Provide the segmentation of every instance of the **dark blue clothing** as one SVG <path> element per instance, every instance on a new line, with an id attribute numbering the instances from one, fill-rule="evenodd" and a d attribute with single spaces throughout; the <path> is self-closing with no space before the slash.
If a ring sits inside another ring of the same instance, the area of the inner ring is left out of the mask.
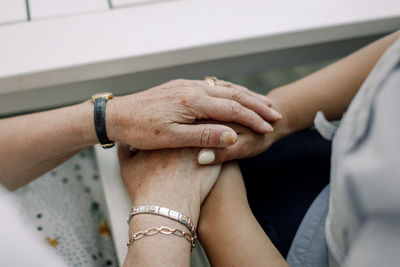
<path id="1" fill-rule="evenodd" d="M 285 258 L 298 228 L 307 210 L 313 201 L 325 186 L 329 183 L 331 152 L 331 143 L 322 138 L 318 132 L 314 130 L 307 129 L 287 137 L 274 144 L 265 152 L 255 157 L 238 161 L 244 178 L 250 206 L 255 216 L 268 236 Z"/>

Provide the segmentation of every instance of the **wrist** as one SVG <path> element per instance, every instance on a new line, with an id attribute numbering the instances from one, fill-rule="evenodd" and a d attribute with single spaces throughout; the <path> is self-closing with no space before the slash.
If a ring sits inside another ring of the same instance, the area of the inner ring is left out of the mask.
<path id="1" fill-rule="evenodd" d="M 107 101 L 105 114 L 106 132 L 109 140 L 116 142 L 121 140 L 123 135 L 124 130 L 123 125 L 124 118 L 124 113 L 120 106 L 119 107 L 120 97 L 114 97 L 114 98 Z"/>
<path id="2" fill-rule="evenodd" d="M 148 266 L 151 261 L 152 266 L 190 266 L 190 253 L 192 246 L 192 244 L 182 236 L 176 236 L 173 234 L 155 234 L 155 236 L 148 236 L 135 241 L 131 241 L 131 238 L 136 234 L 153 229 L 152 231 L 154 234 L 154 228 L 158 228 L 165 227 L 179 230 L 188 234 L 188 230 L 182 225 L 172 220 L 158 216 L 142 214 L 134 217 L 130 224 L 129 242 L 134 242 L 135 243 L 129 246 L 127 257 L 123 266 L 131 266 L 135 263 L 135 266 Z M 178 255 L 180 259 L 176 259 Z"/>
<path id="3" fill-rule="evenodd" d="M 73 109 L 68 112 L 73 121 L 74 122 L 70 125 L 74 125 L 71 130 L 76 134 L 73 134 L 81 144 L 82 148 L 94 145 L 98 143 L 98 141 L 95 129 L 94 123 L 93 104 L 89 101 L 85 101 L 85 102 L 69 107 Z M 76 116 L 71 116 L 71 113 L 76 113 Z"/>
<path id="4" fill-rule="evenodd" d="M 179 212 L 189 217 L 194 223 L 197 227 L 199 217 L 200 209 L 200 200 L 196 200 L 195 198 L 189 197 L 179 197 L 179 193 L 169 194 L 170 195 L 156 194 L 153 193 L 152 195 L 135 194 L 136 197 L 132 198 L 132 206 L 135 207 L 139 205 L 152 205 L 165 207 Z"/>
<path id="5" fill-rule="evenodd" d="M 290 114 L 288 104 L 287 97 L 282 90 L 283 89 L 278 88 L 268 92 L 267 97 L 272 101 L 272 107 L 276 110 L 282 115 L 281 119 L 274 123 L 273 127 L 275 131 L 267 135 L 275 142 L 282 138 L 295 132 L 295 128 L 293 126 L 290 118 Z"/>
<path id="6" fill-rule="evenodd" d="M 94 122 L 94 104 L 90 101 L 92 100 L 88 100 L 75 106 L 74 106 L 80 115 L 80 119 L 75 121 L 78 122 L 79 128 L 77 131 L 80 137 L 84 140 L 90 145 L 94 145 L 99 143 Z M 118 100 L 114 98 L 107 101 L 106 105 L 105 114 L 105 119 L 106 133 L 109 140 L 114 142 L 120 140 L 119 136 L 121 135 L 122 130 L 121 115 L 119 115 L 123 113 L 118 110 L 118 106 L 115 102 Z"/>
<path id="7" fill-rule="evenodd" d="M 188 229 L 183 225 L 171 219 L 164 217 L 151 214 L 138 214 L 140 215 L 133 216 L 131 220 L 129 225 L 129 229 L 130 235 L 138 231 L 151 227 L 156 227 L 165 226 L 182 230 L 188 232 Z"/>
<path id="8" fill-rule="evenodd" d="M 197 238 L 196 229 L 194 222 L 187 215 L 183 214 L 178 211 L 169 209 L 165 207 L 152 205 L 138 205 L 140 206 L 133 207 L 130 213 L 128 218 L 128 222 L 130 227 L 131 234 L 135 228 L 142 228 L 147 226 L 145 225 L 153 225 L 152 227 L 147 229 L 154 234 L 153 230 L 154 231 L 166 234 L 178 233 L 178 236 L 183 237 L 190 242 L 191 246 L 194 247 Z M 128 245 L 135 240 L 141 239 L 142 232 L 136 232 L 132 237 L 131 241 L 129 241 Z M 148 233 L 146 229 L 144 234 Z M 183 227 L 187 229 L 179 229 Z M 136 221 L 132 222 L 133 218 Z M 157 224 L 159 226 L 153 226 Z M 160 230 L 162 229 L 166 231 Z"/>

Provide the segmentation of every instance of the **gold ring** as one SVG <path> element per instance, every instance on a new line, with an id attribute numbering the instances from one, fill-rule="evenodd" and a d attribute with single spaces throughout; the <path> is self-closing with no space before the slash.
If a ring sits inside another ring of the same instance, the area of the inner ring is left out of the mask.
<path id="1" fill-rule="evenodd" d="M 213 75 L 212 77 L 208 76 L 207 76 L 203 79 L 211 86 L 215 86 L 217 81 L 219 80 L 215 77 Z"/>

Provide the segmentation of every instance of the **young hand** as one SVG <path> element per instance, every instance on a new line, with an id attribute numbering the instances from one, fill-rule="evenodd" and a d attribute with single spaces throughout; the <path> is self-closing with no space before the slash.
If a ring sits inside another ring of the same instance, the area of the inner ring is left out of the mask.
<path id="1" fill-rule="evenodd" d="M 266 134 L 261 134 L 253 131 L 247 127 L 243 127 L 242 125 L 231 123 L 225 124 L 236 131 L 238 136 L 237 141 L 234 145 L 223 148 L 203 148 L 198 155 L 198 162 L 203 165 L 221 163 L 232 160 L 250 157 L 254 156 L 265 151 L 275 142 L 290 133 L 288 121 L 284 108 L 280 104 L 279 99 L 269 98 L 273 107 L 283 115 L 282 118 L 273 124 L 274 130 L 273 132 Z"/>

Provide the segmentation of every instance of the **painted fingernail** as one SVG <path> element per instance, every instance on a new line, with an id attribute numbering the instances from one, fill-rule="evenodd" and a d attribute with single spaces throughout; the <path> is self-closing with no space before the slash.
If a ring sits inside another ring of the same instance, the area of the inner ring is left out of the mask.
<path id="1" fill-rule="evenodd" d="M 271 108 L 271 113 L 273 117 L 277 119 L 281 119 L 282 117 L 282 115 L 278 112 L 275 110 Z"/>
<path id="2" fill-rule="evenodd" d="M 236 143 L 237 137 L 236 133 L 232 132 L 223 132 L 220 137 L 220 140 L 222 144 L 229 145 L 234 145 L 232 144 Z"/>
<path id="3" fill-rule="evenodd" d="M 204 165 L 212 163 L 215 159 L 215 155 L 213 151 L 209 150 L 206 150 L 201 152 L 198 159 L 198 163 L 201 165 Z"/>
<path id="4" fill-rule="evenodd" d="M 264 124 L 265 128 L 268 133 L 271 132 L 273 132 L 274 128 L 267 122 L 264 122 Z"/>

